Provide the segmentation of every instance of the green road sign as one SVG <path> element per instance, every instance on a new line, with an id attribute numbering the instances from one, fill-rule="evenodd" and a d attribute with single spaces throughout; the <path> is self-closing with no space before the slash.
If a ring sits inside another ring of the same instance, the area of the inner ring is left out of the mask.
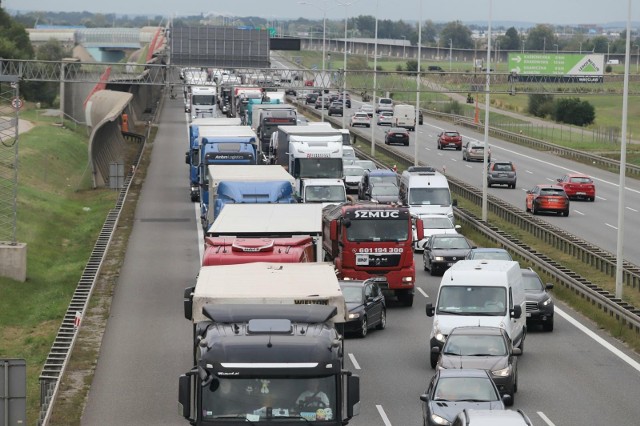
<path id="1" fill-rule="evenodd" d="M 508 63 L 510 71 L 520 75 L 544 75 L 567 76 L 602 76 L 604 71 L 604 54 L 583 54 L 517 53 L 509 53 Z"/>

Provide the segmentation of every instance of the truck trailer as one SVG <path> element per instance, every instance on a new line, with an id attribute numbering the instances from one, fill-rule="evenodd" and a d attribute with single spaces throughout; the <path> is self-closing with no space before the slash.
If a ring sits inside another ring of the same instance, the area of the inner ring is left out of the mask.
<path id="1" fill-rule="evenodd" d="M 181 414 L 193 425 L 225 425 L 318 424 L 334 426 L 343 425 L 359 412 L 359 377 L 344 368 L 344 345 L 340 331 L 348 313 L 344 299 L 332 265 L 324 263 L 289 264 L 277 263 L 252 263 L 239 265 L 201 267 L 195 287 L 184 289 L 184 314 L 192 323 L 194 343 L 194 368 L 179 377 L 179 406 Z M 305 391 L 312 388 L 322 391 L 327 398 L 301 398 Z"/>
<path id="2" fill-rule="evenodd" d="M 412 306 L 414 297 L 415 269 L 412 246 L 413 235 L 411 215 L 407 207 L 361 203 L 326 206 L 323 210 L 323 248 L 325 252 L 325 260 L 333 262 L 341 279 L 364 280 L 375 277 L 384 277 L 387 283 L 379 284 L 385 293 L 396 296 L 400 302 L 406 306 Z M 416 221 L 417 235 L 421 240 L 423 233 L 422 221 Z"/>
<path id="3" fill-rule="evenodd" d="M 254 104 L 252 108 L 252 120 L 251 125 L 260 140 L 262 149 L 265 153 L 268 151 L 271 135 L 277 130 L 280 125 L 297 126 L 297 110 L 295 106 L 289 104 L 281 103 L 277 99 L 269 103 Z"/>

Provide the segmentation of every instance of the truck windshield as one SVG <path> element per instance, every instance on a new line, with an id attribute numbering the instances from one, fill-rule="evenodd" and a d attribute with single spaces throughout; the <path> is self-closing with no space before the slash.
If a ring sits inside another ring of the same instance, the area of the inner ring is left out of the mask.
<path id="1" fill-rule="evenodd" d="M 346 202 L 346 195 L 344 187 L 335 185 L 335 186 L 310 185 L 306 187 L 305 194 L 305 202 L 330 202 L 341 203 Z"/>
<path id="2" fill-rule="evenodd" d="M 213 95 L 193 95 L 192 98 L 192 105 L 214 105 L 215 103 L 215 96 Z"/>
<path id="3" fill-rule="evenodd" d="M 284 120 L 280 118 L 273 122 L 271 122 L 267 119 L 263 122 L 262 135 L 263 139 L 270 138 L 273 132 L 277 130 L 279 125 L 296 125 L 297 121 L 295 117 L 290 119 Z"/>
<path id="4" fill-rule="evenodd" d="M 295 163 L 295 173 L 294 177 L 299 178 L 329 178 L 342 179 L 343 175 L 343 165 L 342 158 L 298 158 Z"/>
<path id="5" fill-rule="evenodd" d="M 203 420 L 213 422 L 217 419 L 228 422 L 230 418 L 244 419 L 253 422 L 267 419 L 288 418 L 302 418 L 312 421 L 331 421 L 335 423 L 336 409 L 336 381 L 334 376 L 327 377 L 269 378 L 262 379 L 224 378 L 213 380 L 210 386 L 202 388 L 201 401 L 201 411 Z"/>
<path id="6" fill-rule="evenodd" d="M 351 220 L 349 227 L 347 229 L 347 239 L 350 241 L 406 241 L 409 235 L 409 227 L 407 218 L 403 220 L 385 219 L 360 219 L 356 220 Z"/>
<path id="7" fill-rule="evenodd" d="M 448 188 L 411 188 L 409 192 L 409 205 L 434 205 L 447 206 L 451 205 L 450 193 Z"/>
<path id="8" fill-rule="evenodd" d="M 480 286 L 441 286 L 437 304 L 437 312 L 443 314 L 466 315 L 479 315 L 492 316 L 497 315 L 501 316 L 505 315 L 507 306 L 506 299 L 506 291 L 505 287 Z"/>

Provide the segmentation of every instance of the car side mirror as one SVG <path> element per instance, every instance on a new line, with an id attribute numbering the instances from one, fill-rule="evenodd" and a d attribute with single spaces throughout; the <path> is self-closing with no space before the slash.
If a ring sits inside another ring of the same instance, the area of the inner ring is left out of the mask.
<path id="1" fill-rule="evenodd" d="M 554 285 L 551 283 L 547 283 L 545 287 L 548 291 L 549 290 L 553 289 Z"/>
<path id="2" fill-rule="evenodd" d="M 514 356 L 518 356 L 522 355 L 522 351 L 521 348 L 516 348 L 518 347 L 514 348 L 513 347 L 511 354 Z"/>
<path id="3" fill-rule="evenodd" d="M 427 303 L 425 308 L 426 314 L 429 317 L 433 317 L 435 313 L 435 309 L 431 303 Z"/>
<path id="4" fill-rule="evenodd" d="M 420 396 L 420 400 L 424 402 L 429 402 L 429 400 L 427 394 L 423 394 L 421 395 Z"/>
<path id="5" fill-rule="evenodd" d="M 433 346 L 431 349 L 431 353 L 434 354 L 439 354 L 441 350 L 440 351 L 440 347 L 436 346 Z"/>

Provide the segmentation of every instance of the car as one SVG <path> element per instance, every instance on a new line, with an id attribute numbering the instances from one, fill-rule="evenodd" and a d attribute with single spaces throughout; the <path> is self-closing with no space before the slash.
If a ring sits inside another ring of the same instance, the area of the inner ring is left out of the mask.
<path id="1" fill-rule="evenodd" d="M 361 167 L 357 166 L 344 166 L 343 170 L 345 187 L 347 193 L 357 193 L 360 182 L 366 170 Z"/>
<path id="2" fill-rule="evenodd" d="M 367 114 L 370 118 L 372 118 L 374 114 L 374 110 L 372 106 L 368 104 L 362 104 L 358 112 L 363 112 Z"/>
<path id="3" fill-rule="evenodd" d="M 453 221 L 446 215 L 442 214 L 422 214 L 414 218 L 423 222 L 424 236 L 422 240 L 417 241 L 417 235 L 414 224 L 413 230 L 414 238 L 414 251 L 419 252 L 423 252 L 423 246 L 429 236 L 436 234 L 458 234 L 458 230 L 461 229 L 461 225 L 454 225 Z"/>
<path id="4" fill-rule="evenodd" d="M 392 125 L 393 117 L 393 113 L 386 111 L 381 112 L 383 113 L 378 114 L 377 119 L 377 125 L 382 126 L 386 126 L 386 125 L 390 126 Z"/>
<path id="5" fill-rule="evenodd" d="M 423 245 L 423 262 L 425 271 L 429 271 L 431 275 L 435 275 L 439 271 L 443 272 L 458 261 L 465 259 L 471 249 L 475 248 L 463 235 L 457 234 L 432 234 Z"/>
<path id="6" fill-rule="evenodd" d="M 423 118 L 423 114 L 421 110 L 419 110 L 419 125 L 423 125 L 424 120 Z"/>
<path id="7" fill-rule="evenodd" d="M 343 161 L 346 160 L 350 160 L 353 162 L 352 163 L 348 165 L 356 165 L 355 163 L 358 159 L 355 150 L 352 146 L 343 146 Z M 344 164 L 346 165 L 346 161 Z"/>
<path id="8" fill-rule="evenodd" d="M 371 117 L 365 112 L 357 112 L 352 115 L 350 122 L 350 126 L 352 127 L 359 126 L 370 127 L 371 123 Z"/>
<path id="9" fill-rule="evenodd" d="M 518 409 L 517 411 L 511 410 L 488 410 L 466 409 L 461 412 L 451 424 L 453 426 L 534 426 L 529 417 L 522 411 Z"/>
<path id="10" fill-rule="evenodd" d="M 310 104 L 315 104 L 317 100 L 319 95 L 316 93 L 308 93 L 305 98 L 305 104 L 309 105 Z"/>
<path id="11" fill-rule="evenodd" d="M 463 161 L 484 161 L 484 157 L 485 143 L 481 141 L 467 141 L 462 150 Z M 489 146 L 487 153 L 487 163 L 491 162 L 491 151 Z"/>
<path id="12" fill-rule="evenodd" d="M 351 108 L 351 101 L 350 94 L 348 93 L 346 93 L 344 101 L 346 108 Z M 343 103 L 343 94 L 339 94 L 338 101 L 338 102 Z"/>
<path id="13" fill-rule="evenodd" d="M 419 397 L 422 402 L 423 424 L 429 426 L 449 425 L 461 411 L 467 408 L 497 410 L 503 410 L 510 397 L 506 396 L 500 397 L 498 390 L 487 371 L 480 369 L 439 369 L 431 379 L 425 393 Z"/>
<path id="14" fill-rule="evenodd" d="M 543 331 L 552 332 L 554 327 L 554 303 L 548 291 L 553 288 L 553 283 L 548 283 L 544 284 L 537 273 L 532 268 L 522 268 L 521 271 L 523 278 L 525 292 L 526 306 L 526 317 L 527 325 L 542 325 Z"/>
<path id="15" fill-rule="evenodd" d="M 399 203 L 399 190 L 398 186 L 394 184 L 384 183 L 375 183 L 371 185 L 370 192 L 368 196 L 370 201 L 382 204 Z"/>
<path id="16" fill-rule="evenodd" d="M 433 72 L 438 72 L 442 74 L 444 74 L 444 69 L 443 71 L 442 67 L 433 65 L 429 65 L 427 68 L 428 71 Z"/>
<path id="17" fill-rule="evenodd" d="M 385 298 L 378 283 L 378 278 L 363 281 L 357 280 L 340 280 L 339 282 L 347 306 L 348 314 L 348 320 L 344 325 L 345 333 L 354 333 L 363 338 L 367 336 L 369 329 L 374 327 L 379 330 L 386 328 L 386 305 Z"/>
<path id="18" fill-rule="evenodd" d="M 359 199 L 364 200 L 369 199 L 371 186 L 378 183 L 383 183 L 392 184 L 398 186 L 398 175 L 393 171 L 389 169 L 370 169 L 364 174 L 359 187 L 358 195 Z"/>
<path id="19" fill-rule="evenodd" d="M 596 190 L 595 189 L 595 185 L 593 181 L 589 176 L 581 174 L 574 173 L 572 174 L 566 174 L 562 177 L 557 179 L 558 185 L 562 187 L 567 195 L 571 199 L 585 199 L 592 202 L 595 201 Z"/>
<path id="20" fill-rule="evenodd" d="M 437 145 L 437 149 L 441 150 L 447 148 L 454 148 L 457 150 L 462 150 L 462 137 L 459 132 L 455 131 L 444 131 L 438 134 Z"/>
<path id="21" fill-rule="evenodd" d="M 353 165 L 356 165 L 361 167 L 367 171 L 374 170 L 378 169 L 377 168 L 376 164 L 371 160 L 356 159 L 355 161 L 354 159 Z"/>
<path id="22" fill-rule="evenodd" d="M 384 111 L 388 111 L 393 112 L 393 100 L 390 98 L 380 97 L 382 98 L 378 98 L 378 102 L 375 111 L 378 114 Z"/>
<path id="23" fill-rule="evenodd" d="M 306 87 L 310 87 L 314 86 L 314 81 L 312 80 L 305 80 L 304 82 L 304 86 Z"/>
<path id="24" fill-rule="evenodd" d="M 525 203 L 525 210 L 535 215 L 543 211 L 550 212 L 554 212 L 560 215 L 569 216 L 570 208 L 570 200 L 563 188 L 557 185 L 540 184 L 527 191 Z"/>
<path id="25" fill-rule="evenodd" d="M 337 115 L 343 116 L 343 107 L 342 103 L 335 101 L 333 102 L 331 102 L 331 103 L 328 110 L 328 116 Z"/>
<path id="26" fill-rule="evenodd" d="M 322 96 L 318 96 L 315 103 L 315 109 L 328 109 L 330 105 L 330 103 L 329 98 L 325 96 L 324 99 Z"/>
<path id="27" fill-rule="evenodd" d="M 435 369 L 457 369 L 464 368 L 483 369 L 489 372 L 501 395 L 511 395 L 509 405 L 513 404 L 517 390 L 518 380 L 517 357 L 522 354 L 521 348 L 514 348 L 512 342 L 504 328 L 486 326 L 482 326 L 464 326 L 454 328 L 447 337 L 443 347 L 434 346 L 430 351 L 440 355 Z"/>
<path id="28" fill-rule="evenodd" d="M 326 96 L 330 97 L 329 98 L 330 102 L 334 102 L 338 101 L 339 95 L 336 93 L 332 93 Z"/>
<path id="29" fill-rule="evenodd" d="M 504 249 L 500 248 L 475 248 L 470 251 L 466 258 L 468 260 L 501 260 L 512 261 L 513 259 L 509 252 Z"/>
<path id="30" fill-rule="evenodd" d="M 398 127 L 393 127 L 385 131 L 385 137 L 384 144 L 388 145 L 396 143 L 397 144 L 402 144 L 405 146 L 409 146 L 409 131 L 406 129 Z"/>
<path id="31" fill-rule="evenodd" d="M 509 188 L 516 189 L 517 175 L 515 167 L 511 161 L 493 161 L 488 164 L 487 173 L 487 186 L 491 187 L 494 185 L 505 185 Z"/>
<path id="32" fill-rule="evenodd" d="M 287 88 L 285 91 L 285 95 L 297 97 L 297 93 L 295 89 L 291 88 Z"/>

